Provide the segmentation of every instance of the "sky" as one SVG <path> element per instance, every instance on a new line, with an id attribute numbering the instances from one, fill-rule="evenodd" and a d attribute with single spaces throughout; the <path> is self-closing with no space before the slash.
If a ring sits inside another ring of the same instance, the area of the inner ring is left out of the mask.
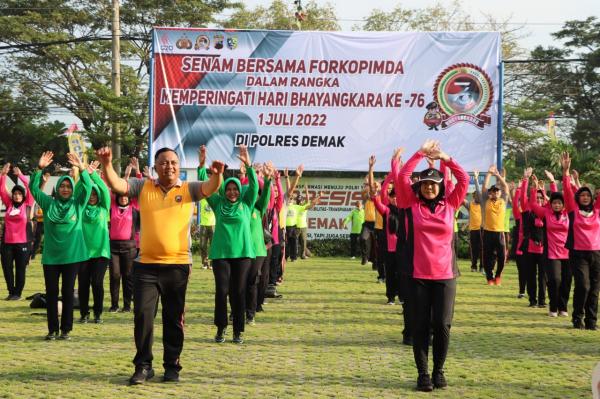
<path id="1" fill-rule="evenodd" d="M 521 40 L 521 45 L 527 49 L 531 49 L 540 44 L 545 46 L 558 44 L 550 34 L 560 29 L 567 20 L 584 19 L 590 16 L 600 16 L 600 0 L 505 0 L 501 2 L 488 0 L 461 0 L 461 4 L 466 12 L 472 16 L 474 22 L 485 22 L 484 15 L 490 14 L 498 20 L 504 20 L 508 19 L 517 26 L 524 25 L 523 34 L 528 36 Z M 400 4 L 406 8 L 423 8 L 439 3 L 443 5 L 450 5 L 452 0 L 406 0 L 402 1 L 386 0 L 315 0 L 318 5 L 332 4 L 335 8 L 339 23 L 343 31 L 349 31 L 375 9 L 390 11 Z M 78 119 L 72 115 L 51 115 L 49 119 L 57 119 L 69 126 L 72 122 L 79 123 Z M 242 0 L 248 8 L 259 6 L 267 6 L 271 4 L 272 0 Z M 287 0 L 292 4 L 294 0 Z M 305 4 L 309 0 L 302 0 Z"/>

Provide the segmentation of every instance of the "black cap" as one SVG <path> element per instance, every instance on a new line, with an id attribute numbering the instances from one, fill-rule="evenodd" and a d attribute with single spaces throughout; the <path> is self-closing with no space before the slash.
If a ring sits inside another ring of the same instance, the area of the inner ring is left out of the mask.
<path id="1" fill-rule="evenodd" d="M 444 178 L 443 174 L 438 170 L 433 168 L 429 168 L 420 172 L 418 182 L 428 181 L 432 181 L 436 183 L 440 183 L 443 182 Z"/>
<path id="2" fill-rule="evenodd" d="M 499 189 L 496 185 L 492 185 L 488 190 L 489 191 L 500 191 L 500 187 Z"/>

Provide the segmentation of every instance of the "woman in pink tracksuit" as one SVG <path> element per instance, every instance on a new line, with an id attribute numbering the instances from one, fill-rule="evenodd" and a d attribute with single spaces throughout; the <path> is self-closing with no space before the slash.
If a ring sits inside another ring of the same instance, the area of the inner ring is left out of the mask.
<path id="1" fill-rule="evenodd" d="M 597 330 L 597 322 L 598 297 L 600 289 L 600 200 L 593 201 L 592 192 L 588 187 L 584 186 L 580 188 L 573 194 L 569 173 L 571 160 L 568 153 L 563 153 L 561 160 L 563 172 L 563 186 L 565 203 L 569 216 L 569 235 L 567 241 L 567 246 L 571 251 L 571 264 L 575 286 L 573 298 L 573 307 L 572 320 L 574 328 L 580 329 Z"/>
<path id="2" fill-rule="evenodd" d="M 419 174 L 416 195 L 407 195 L 407 216 L 412 223 L 413 279 L 411 286 L 411 301 L 413 308 L 413 352 L 418 372 L 417 389 L 421 391 L 431 391 L 434 387 L 443 388 L 447 386 L 443 368 L 448 350 L 450 329 L 453 316 L 458 270 L 453 244 L 454 222 L 455 212 L 462 203 L 468 190 L 469 176 L 457 163 L 440 149 L 438 142 L 427 140 L 420 149 L 403 166 L 396 180 L 396 187 L 409 194 L 411 189 L 411 175 L 419 162 L 425 158 L 443 160 L 457 181 L 453 190 L 446 192 L 443 175 L 438 169 L 428 168 Z M 428 351 L 431 328 L 433 332 L 433 373 L 431 377 L 428 372 Z"/>
<path id="3" fill-rule="evenodd" d="M 544 221 L 545 228 L 544 267 L 546 273 L 549 298 L 549 317 L 555 317 L 559 315 L 564 317 L 568 316 L 567 308 L 570 292 L 572 277 L 569 262 L 569 251 L 565 246 L 567 240 L 569 225 L 568 215 L 565 207 L 563 194 L 558 191 L 552 175 L 549 174 L 551 195 L 549 203 L 544 207 L 537 202 L 538 191 L 534 188 L 538 186 L 538 179 L 532 175 L 532 186 L 529 198 L 529 209 L 540 219 Z"/>

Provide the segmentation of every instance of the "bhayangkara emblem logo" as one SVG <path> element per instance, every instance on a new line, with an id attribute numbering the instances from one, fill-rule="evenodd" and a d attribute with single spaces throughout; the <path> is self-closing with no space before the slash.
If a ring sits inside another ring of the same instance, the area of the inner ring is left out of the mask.
<path id="1" fill-rule="evenodd" d="M 490 77 L 478 66 L 471 64 L 455 64 L 445 69 L 437 78 L 433 93 L 435 101 L 428 105 L 428 111 L 423 121 L 432 130 L 437 130 L 440 124 L 442 129 L 446 129 L 459 122 L 468 122 L 481 129 L 491 123 L 491 118 L 486 112 L 490 109 L 493 99 L 493 87 Z"/>

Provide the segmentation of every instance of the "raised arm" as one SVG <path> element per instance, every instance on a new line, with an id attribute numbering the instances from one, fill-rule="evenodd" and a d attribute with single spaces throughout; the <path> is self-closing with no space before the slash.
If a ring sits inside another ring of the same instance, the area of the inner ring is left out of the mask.
<path id="1" fill-rule="evenodd" d="M 416 202 L 416 196 L 412 195 L 411 176 L 416 167 L 422 159 L 426 157 L 439 143 L 432 140 L 426 140 L 419 150 L 413 154 L 413 155 L 401 168 L 396 178 L 395 185 L 397 191 L 398 188 L 404 191 L 404 202 L 403 207 L 407 207 Z"/>
<path id="2" fill-rule="evenodd" d="M 430 152 L 429 157 L 433 159 L 440 159 L 445 164 L 455 177 L 457 181 L 453 191 L 446 197 L 447 204 L 458 210 L 467 194 L 469 182 L 469 176 L 459 164 L 447 154 L 441 150 L 438 142 L 436 144 Z"/>
<path id="3" fill-rule="evenodd" d="M 104 181 L 101 178 L 95 169 L 89 176 L 93 182 L 97 185 L 98 189 L 101 193 L 100 194 L 101 200 L 100 204 L 105 210 L 110 210 L 111 199 L 110 192 Z M 88 171 L 89 174 L 89 168 Z"/>
<path id="4" fill-rule="evenodd" d="M 578 206 L 575 200 L 573 190 L 571 184 L 570 168 L 571 162 L 570 155 L 566 152 L 561 153 L 561 163 L 563 174 L 563 190 L 564 194 L 565 206 L 569 212 L 578 210 Z"/>
<path id="5" fill-rule="evenodd" d="M 296 169 L 296 177 L 295 175 L 294 181 L 289 189 L 288 193 L 288 197 L 291 198 L 299 182 L 304 170 L 304 168 L 303 164 L 300 164 Z"/>
<path id="6" fill-rule="evenodd" d="M 259 197 L 255 204 L 255 208 L 259 210 L 262 217 L 267 211 L 271 195 L 271 182 L 270 177 L 264 177 L 264 183 L 263 188 Z"/>
<path id="7" fill-rule="evenodd" d="M 386 206 L 390 203 L 389 200 L 388 186 L 394 181 L 394 177 L 391 172 L 386 175 L 386 176 L 382 185 L 380 194 L 382 205 Z"/>
<path id="8" fill-rule="evenodd" d="M 103 147 L 96 151 L 96 155 L 98 159 L 102 165 L 105 178 L 107 186 L 116 194 L 123 195 L 127 194 L 128 188 L 128 184 L 126 180 L 118 176 L 112 165 L 112 150 L 108 147 Z"/>
<path id="9" fill-rule="evenodd" d="M 257 176 L 254 170 L 250 161 L 250 157 L 246 146 L 242 145 L 239 148 L 239 152 L 238 159 L 245 165 L 248 178 L 248 186 L 246 190 L 242 193 L 242 200 L 248 207 L 252 209 L 254 207 L 258 197 L 258 193 L 259 189 Z"/>
<path id="10" fill-rule="evenodd" d="M 284 193 L 282 188 L 281 179 L 278 171 L 275 174 L 275 183 L 277 187 L 278 195 L 275 199 L 275 203 L 274 207 L 279 211 L 283 208 L 283 203 Z"/>
<path id="11" fill-rule="evenodd" d="M 6 186 L 6 178 L 10 167 L 10 163 L 8 163 L 4 165 L 0 171 L 0 200 L 4 203 L 7 208 L 11 202 L 11 199 L 10 194 Z"/>
<path id="12" fill-rule="evenodd" d="M 381 196 L 374 195 L 371 197 L 374 203 L 377 210 L 380 214 L 385 216 L 389 210 L 389 208 L 385 205 L 383 203 L 380 197 Z"/>
<path id="13" fill-rule="evenodd" d="M 40 187 L 40 182 L 43 171 L 43 169 L 52 164 L 53 154 L 50 150 L 43 153 L 38 162 L 38 170 L 34 172 L 33 176 L 29 183 L 29 188 L 34 198 L 43 210 L 47 210 L 50 206 L 53 201 L 53 199 L 42 191 Z"/>

